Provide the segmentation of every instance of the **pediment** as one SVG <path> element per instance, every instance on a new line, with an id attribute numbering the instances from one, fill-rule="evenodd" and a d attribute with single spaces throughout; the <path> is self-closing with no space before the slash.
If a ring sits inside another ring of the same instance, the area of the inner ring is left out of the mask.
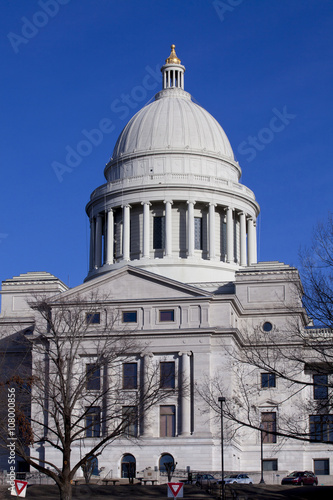
<path id="1" fill-rule="evenodd" d="M 93 297 L 97 300 L 114 301 L 120 301 L 137 300 L 142 301 L 149 300 L 191 298 L 198 297 L 208 297 L 212 294 L 192 286 L 134 267 L 126 266 L 119 270 L 110 272 L 104 275 L 89 281 L 73 289 L 69 290 L 54 298 L 55 301 L 62 300 L 75 300 L 75 296 L 81 300 L 89 300 L 89 297 Z"/>

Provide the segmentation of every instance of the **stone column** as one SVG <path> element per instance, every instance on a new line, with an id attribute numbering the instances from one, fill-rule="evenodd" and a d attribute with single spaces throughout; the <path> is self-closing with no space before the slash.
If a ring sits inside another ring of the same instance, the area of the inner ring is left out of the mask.
<path id="1" fill-rule="evenodd" d="M 188 225 L 187 229 L 188 235 L 188 256 L 193 258 L 194 254 L 195 245 L 194 236 L 194 206 L 195 202 L 189 201 L 187 202 L 188 206 Z"/>
<path id="2" fill-rule="evenodd" d="M 149 206 L 150 208 L 151 203 L 147 202 L 142 202 L 143 208 L 143 258 L 149 258 L 150 256 L 150 211 Z"/>
<path id="3" fill-rule="evenodd" d="M 248 245 L 248 265 L 250 265 L 256 262 L 256 245 L 255 241 L 256 237 L 254 222 L 253 218 L 249 218 L 248 221 L 248 241 L 247 239 Z"/>
<path id="4" fill-rule="evenodd" d="M 106 259 L 105 259 L 107 264 L 113 264 L 114 252 L 114 221 L 113 210 L 109 209 L 107 213 L 106 230 L 107 235 L 106 252 Z"/>
<path id="5" fill-rule="evenodd" d="M 240 213 L 240 262 L 241 266 L 245 266 L 247 265 L 247 261 L 246 240 L 246 216 L 244 212 Z"/>
<path id="6" fill-rule="evenodd" d="M 147 354 L 141 354 L 142 379 L 143 381 L 142 394 L 143 408 L 141 408 L 141 435 L 144 437 L 149 437 L 153 436 L 153 430 L 152 426 L 153 420 L 151 408 L 145 410 L 145 405 L 149 400 L 149 395 L 152 385 L 153 387 L 155 382 L 156 381 L 152 380 L 154 373 L 152 373 L 152 363 L 153 353 Z"/>
<path id="7" fill-rule="evenodd" d="M 128 261 L 130 260 L 130 209 L 130 205 L 126 205 L 124 206 L 123 207 L 123 260 Z"/>
<path id="8" fill-rule="evenodd" d="M 191 352 L 181 353 L 180 351 L 179 356 L 181 356 L 182 362 L 181 379 L 181 383 L 180 394 L 181 398 L 180 402 L 181 406 L 181 436 L 189 436 L 191 431 L 191 411 L 190 388 L 190 360 Z"/>
<path id="9" fill-rule="evenodd" d="M 173 202 L 171 201 L 164 201 L 165 205 L 165 256 L 167 257 L 171 257 L 172 255 L 172 206 Z"/>
<path id="10" fill-rule="evenodd" d="M 92 217 L 90 219 L 90 246 L 89 265 L 89 270 L 91 270 L 94 268 L 95 258 L 94 254 L 95 246 L 95 219 L 96 218 Z"/>
<path id="11" fill-rule="evenodd" d="M 257 239 L 256 224 L 256 220 L 254 220 L 253 225 L 253 253 L 254 263 L 257 263 Z"/>
<path id="12" fill-rule="evenodd" d="M 103 222 L 101 213 L 100 215 L 99 213 L 96 218 L 95 245 L 95 268 L 97 268 L 101 267 L 102 263 L 102 226 Z"/>
<path id="13" fill-rule="evenodd" d="M 231 207 L 227 207 L 227 238 L 227 262 L 230 263 L 234 262 L 234 239 L 233 214 L 233 210 Z"/>
<path id="14" fill-rule="evenodd" d="M 210 261 L 215 259 L 215 207 L 216 205 L 210 202 L 209 207 L 209 257 Z"/>

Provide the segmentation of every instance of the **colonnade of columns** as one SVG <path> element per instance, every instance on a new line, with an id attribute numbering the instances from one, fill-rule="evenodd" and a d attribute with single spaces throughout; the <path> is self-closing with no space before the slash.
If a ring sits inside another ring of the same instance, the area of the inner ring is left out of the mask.
<path id="1" fill-rule="evenodd" d="M 168 69 L 163 70 L 163 89 L 170 88 L 179 88 L 184 89 L 184 73 L 182 69 L 176 68 L 172 68 Z"/>
<path id="2" fill-rule="evenodd" d="M 114 263 L 114 211 L 122 209 L 122 227 L 121 260 L 130 261 L 130 239 L 131 205 L 127 204 L 120 207 L 109 208 L 105 213 L 100 213 L 90 219 L 90 270 L 99 268 L 105 264 L 110 265 Z M 228 206 L 222 208 L 225 212 L 226 226 L 226 263 L 235 263 L 235 217 L 239 222 L 239 254 L 238 263 L 242 266 L 250 265 L 257 262 L 256 233 L 256 222 L 254 218 L 243 212 Z M 140 258 L 149 258 L 152 247 L 151 228 L 151 202 L 142 202 L 143 217 L 142 232 L 142 246 Z M 220 258 L 216 253 L 216 211 L 217 203 L 208 203 L 208 224 L 207 233 L 208 251 L 207 256 L 209 260 L 216 260 Z M 187 219 L 186 238 L 187 258 L 195 257 L 195 201 L 187 201 Z M 172 257 L 172 222 L 173 214 L 172 210 L 173 200 L 164 200 L 165 227 L 164 242 L 165 240 L 164 257 Z"/>

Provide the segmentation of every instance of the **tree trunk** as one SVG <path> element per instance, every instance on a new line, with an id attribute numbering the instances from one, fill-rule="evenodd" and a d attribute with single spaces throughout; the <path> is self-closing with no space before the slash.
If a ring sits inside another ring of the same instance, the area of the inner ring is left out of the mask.
<path id="1" fill-rule="evenodd" d="M 72 500 L 72 486 L 69 480 L 65 480 L 65 482 L 59 485 L 58 485 L 60 492 L 60 499 L 63 500 Z"/>

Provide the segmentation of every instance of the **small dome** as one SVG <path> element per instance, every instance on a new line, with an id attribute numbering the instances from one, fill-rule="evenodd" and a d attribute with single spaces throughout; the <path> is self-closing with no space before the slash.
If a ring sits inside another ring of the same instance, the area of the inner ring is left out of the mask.
<path id="1" fill-rule="evenodd" d="M 179 151 L 186 153 L 194 152 L 202 154 L 207 153 L 234 159 L 232 148 L 226 135 L 219 123 L 204 109 L 192 101 L 190 94 L 179 88 L 169 88 L 161 91 L 155 97 L 155 101 L 141 109 L 128 123 L 119 136 L 113 152 L 113 161 L 120 157 L 144 152 Z"/>

